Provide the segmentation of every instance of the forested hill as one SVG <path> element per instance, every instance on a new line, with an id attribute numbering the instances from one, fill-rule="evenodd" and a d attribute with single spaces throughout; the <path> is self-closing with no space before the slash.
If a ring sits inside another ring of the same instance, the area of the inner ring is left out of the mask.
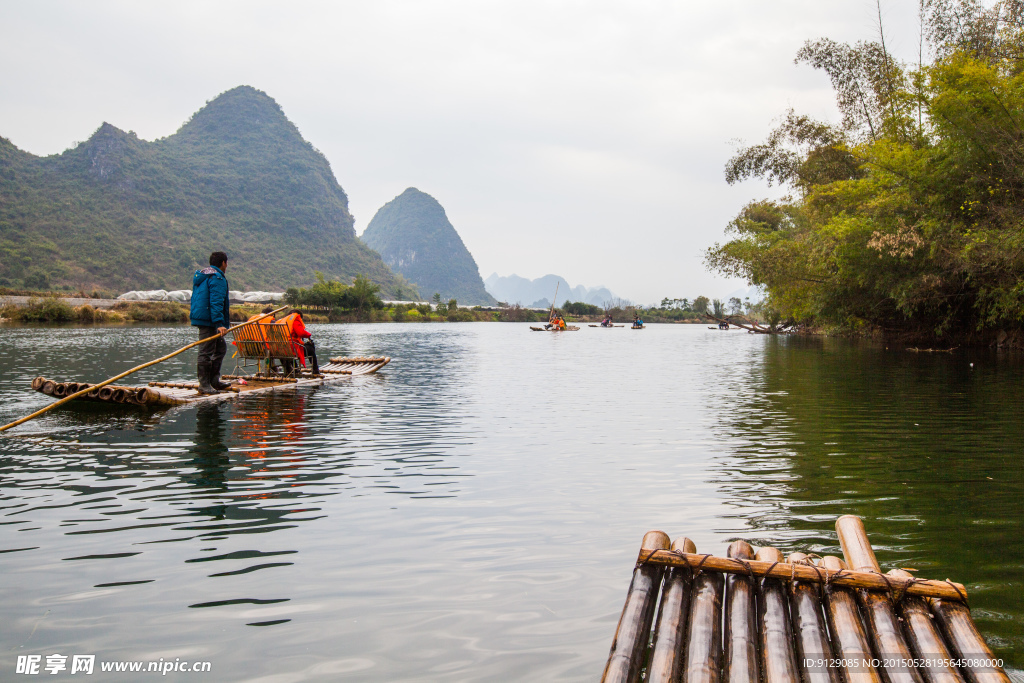
<path id="1" fill-rule="evenodd" d="M 271 96 L 244 85 L 222 94 L 193 115 L 175 134 L 150 143 L 105 122 L 88 140 L 61 154 L 41 158 L 19 150 L 7 139 L 0 140 L 0 286 L 98 288 L 117 291 L 145 288 L 188 288 L 195 267 L 206 263 L 211 250 L 225 250 L 229 256 L 229 279 L 233 289 L 273 289 L 312 283 L 318 270 L 330 278 L 346 280 L 360 273 L 383 285 L 386 293 L 394 286 L 394 276 L 380 258 L 356 238 L 345 192 L 337 182 L 325 157 L 304 139 Z"/>
<path id="2" fill-rule="evenodd" d="M 475 261 L 450 222 L 443 208 L 433 197 L 414 188 L 409 188 L 379 209 L 361 237 L 369 246 L 377 250 L 390 267 L 417 285 L 421 296 L 428 298 L 438 292 L 446 301 L 452 297 L 465 304 L 495 304 L 495 299 L 487 293 Z"/>

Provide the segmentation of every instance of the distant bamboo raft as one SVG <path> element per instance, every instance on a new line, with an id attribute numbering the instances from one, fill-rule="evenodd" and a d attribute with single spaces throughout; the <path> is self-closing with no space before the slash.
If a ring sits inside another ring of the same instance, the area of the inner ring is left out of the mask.
<path id="1" fill-rule="evenodd" d="M 249 375 L 242 377 L 223 375 L 223 379 L 244 379 L 246 384 L 234 384 L 225 392 L 209 395 L 199 394 L 199 382 L 169 382 L 153 381 L 144 386 L 105 386 L 76 399 L 72 403 L 80 401 L 141 406 L 158 408 L 203 401 L 218 401 L 245 395 L 292 389 L 304 386 L 314 386 L 337 382 L 350 377 L 375 373 L 391 361 L 391 357 L 360 356 L 331 358 L 329 363 L 320 367 L 320 374 L 304 373 L 296 377 L 276 377 L 272 375 Z M 89 387 L 88 383 L 70 381 L 62 382 L 37 376 L 32 382 L 32 389 L 58 399 Z"/>
<path id="2" fill-rule="evenodd" d="M 640 680 L 663 683 L 707 683 L 746 682 L 791 683 L 1011 683 L 999 660 L 994 656 L 972 621 L 964 586 L 955 582 L 918 579 L 898 568 L 882 575 L 860 518 L 848 515 L 838 518 L 836 526 L 845 561 L 835 557 L 816 558 L 797 552 L 784 559 L 778 550 L 768 547 L 755 550 L 743 540 L 732 543 L 726 557 L 699 554 L 690 539 L 680 538 L 670 545 L 669 537 L 659 530 L 645 535 L 602 679 L 606 683 L 631 683 Z"/>

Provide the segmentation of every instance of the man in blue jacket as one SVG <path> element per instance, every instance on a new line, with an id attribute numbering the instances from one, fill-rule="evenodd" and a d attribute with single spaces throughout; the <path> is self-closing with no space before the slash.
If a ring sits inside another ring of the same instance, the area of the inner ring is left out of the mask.
<path id="1" fill-rule="evenodd" d="M 194 275 L 190 311 L 191 325 L 199 328 L 199 339 L 205 339 L 226 331 L 230 324 L 229 286 L 225 276 L 227 264 L 227 255 L 223 252 L 218 251 L 211 254 L 208 267 L 196 271 Z M 199 346 L 197 370 L 201 394 L 215 394 L 231 385 L 220 381 L 221 364 L 226 353 L 226 342 L 222 336 Z"/>

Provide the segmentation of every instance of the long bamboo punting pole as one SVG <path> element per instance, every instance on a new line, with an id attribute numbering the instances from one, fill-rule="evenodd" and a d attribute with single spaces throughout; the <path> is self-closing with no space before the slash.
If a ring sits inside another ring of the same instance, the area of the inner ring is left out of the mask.
<path id="1" fill-rule="evenodd" d="M 859 607 L 853 590 L 829 584 L 826 588 L 826 614 L 832 639 L 833 652 L 846 681 L 850 683 L 882 683 L 882 677 L 871 662 L 874 656 L 865 628 L 861 620 Z M 823 571 L 843 571 L 844 565 L 837 557 L 827 556 L 820 561 L 819 567 Z"/>
<path id="2" fill-rule="evenodd" d="M 881 666 L 891 683 L 924 683 L 924 679 L 915 666 L 908 666 L 903 662 L 911 662 L 914 657 L 903 636 L 901 627 L 888 594 L 880 591 L 859 590 L 857 596 L 864 613 L 866 623 L 874 641 L 876 653 L 881 661 Z M 836 528 L 845 559 L 853 570 L 882 573 L 860 518 L 852 515 L 845 515 L 836 520 Z"/>
<path id="3" fill-rule="evenodd" d="M 101 388 L 131 374 L 174 357 L 196 346 L 223 336 L 241 327 L 254 323 L 259 321 L 247 321 L 230 327 L 226 331 L 192 343 L 172 353 L 133 368 L 104 381 L 77 392 L 70 394 L 42 409 L 1 427 L 0 433 L 35 418 L 62 404 L 86 394 L 91 390 Z M 289 307 L 283 306 L 267 314 L 272 315 Z"/>
<path id="4" fill-rule="evenodd" d="M 757 628 L 755 584 L 752 577 L 738 574 L 728 574 L 725 579 L 725 616 L 723 637 L 724 648 L 723 681 L 727 683 L 758 683 L 760 679 L 760 665 L 757 648 L 758 639 Z M 738 540 L 729 545 L 727 557 L 743 560 L 754 560 L 754 550 L 746 541 Z"/>
<path id="5" fill-rule="evenodd" d="M 692 577 L 686 569 L 670 568 L 666 574 L 655 632 L 655 638 L 645 680 L 649 683 L 675 683 L 679 680 L 682 670 L 684 641 L 686 632 Z M 673 541 L 672 549 L 692 553 L 697 552 L 694 544 L 688 537 Z"/>
<path id="6" fill-rule="evenodd" d="M 795 581 L 791 585 L 790 604 L 798 666 L 806 683 L 842 683 L 837 669 L 828 661 L 833 657 L 826 624 L 822 614 L 821 587 L 814 583 Z M 807 555 L 800 553 L 792 553 L 787 560 L 791 564 L 805 564 L 809 562 Z"/>
<path id="7" fill-rule="evenodd" d="M 721 678 L 722 640 L 722 607 L 724 588 L 723 576 L 719 573 L 701 571 L 694 580 L 689 618 L 689 629 L 686 640 L 686 651 L 683 678 L 687 683 L 719 683 Z M 699 563 L 695 562 L 691 567 L 695 567 Z"/>
<path id="8" fill-rule="evenodd" d="M 936 599 L 929 600 L 932 613 L 938 622 L 941 630 L 955 657 L 975 662 L 976 666 L 968 666 L 961 668 L 965 676 L 970 683 L 1011 683 L 1006 673 L 999 667 L 986 665 L 995 657 L 974 624 L 968 606 L 961 602 Z"/>
<path id="9" fill-rule="evenodd" d="M 880 574 L 851 571 L 837 568 L 833 570 L 799 564 L 777 563 L 753 560 L 742 563 L 731 558 L 675 552 L 668 550 L 640 551 L 639 562 L 676 567 L 695 567 L 700 564 L 702 569 L 714 572 L 747 574 L 751 572 L 757 577 L 768 576 L 784 580 L 797 579 L 801 581 L 820 583 L 827 581 L 832 585 L 875 590 L 887 590 L 891 588 L 908 594 L 957 600 L 966 597 L 966 588 L 960 583 L 918 579 L 914 580 L 895 577 L 888 577 L 889 584 Z"/>
<path id="10" fill-rule="evenodd" d="M 761 662 L 765 680 L 775 683 L 800 683 L 800 676 L 797 665 L 789 616 L 789 609 L 787 596 L 782 580 L 770 578 L 762 579 L 758 604 L 758 620 L 761 648 Z M 759 548 L 755 559 L 767 562 L 783 562 L 783 556 L 777 549 L 769 547 Z"/>
<path id="11" fill-rule="evenodd" d="M 656 566 L 644 565 L 635 569 L 602 679 L 606 683 L 631 683 L 638 680 L 644 652 L 648 642 L 651 624 L 664 569 Z M 671 539 L 662 531 L 649 531 L 643 539 L 641 552 L 669 548 Z"/>
<path id="12" fill-rule="evenodd" d="M 929 683 L 964 683 L 964 679 L 957 668 L 948 664 L 952 657 L 934 620 L 924 599 L 912 596 L 904 596 L 898 605 L 904 631 L 909 645 L 915 656 L 922 664 L 920 671 Z M 913 578 L 910 573 L 900 569 L 893 569 L 887 574 L 907 578 Z"/>

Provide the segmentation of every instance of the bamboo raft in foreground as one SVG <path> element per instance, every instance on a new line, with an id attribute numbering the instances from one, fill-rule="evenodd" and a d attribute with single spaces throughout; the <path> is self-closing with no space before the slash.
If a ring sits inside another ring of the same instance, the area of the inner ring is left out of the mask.
<path id="1" fill-rule="evenodd" d="M 662 683 L 845 683 L 1011 683 L 999 659 L 994 656 L 972 621 L 964 586 L 953 582 L 918 579 L 898 568 L 882 575 L 860 518 L 849 515 L 838 518 L 836 526 L 845 561 L 833 556 L 817 559 L 798 552 L 785 558 L 773 547 L 754 549 L 743 540 L 732 543 L 725 558 L 698 553 L 690 539 L 678 538 L 674 543 L 660 530 L 645 535 L 602 679 L 603 683 L 644 681 Z"/>
<path id="2" fill-rule="evenodd" d="M 320 374 L 303 373 L 291 378 L 257 374 L 240 377 L 222 375 L 223 380 L 244 379 L 246 384 L 235 384 L 227 391 L 211 395 L 198 394 L 198 382 L 150 382 L 145 386 L 125 386 L 109 385 L 95 390 L 71 402 L 83 401 L 140 406 L 155 408 L 200 402 L 218 401 L 248 395 L 333 383 L 353 376 L 373 374 L 391 361 L 391 357 L 331 357 L 330 362 L 320 367 Z M 70 381 L 60 382 L 37 376 L 32 383 L 32 389 L 58 399 L 90 387 L 88 383 Z"/>

